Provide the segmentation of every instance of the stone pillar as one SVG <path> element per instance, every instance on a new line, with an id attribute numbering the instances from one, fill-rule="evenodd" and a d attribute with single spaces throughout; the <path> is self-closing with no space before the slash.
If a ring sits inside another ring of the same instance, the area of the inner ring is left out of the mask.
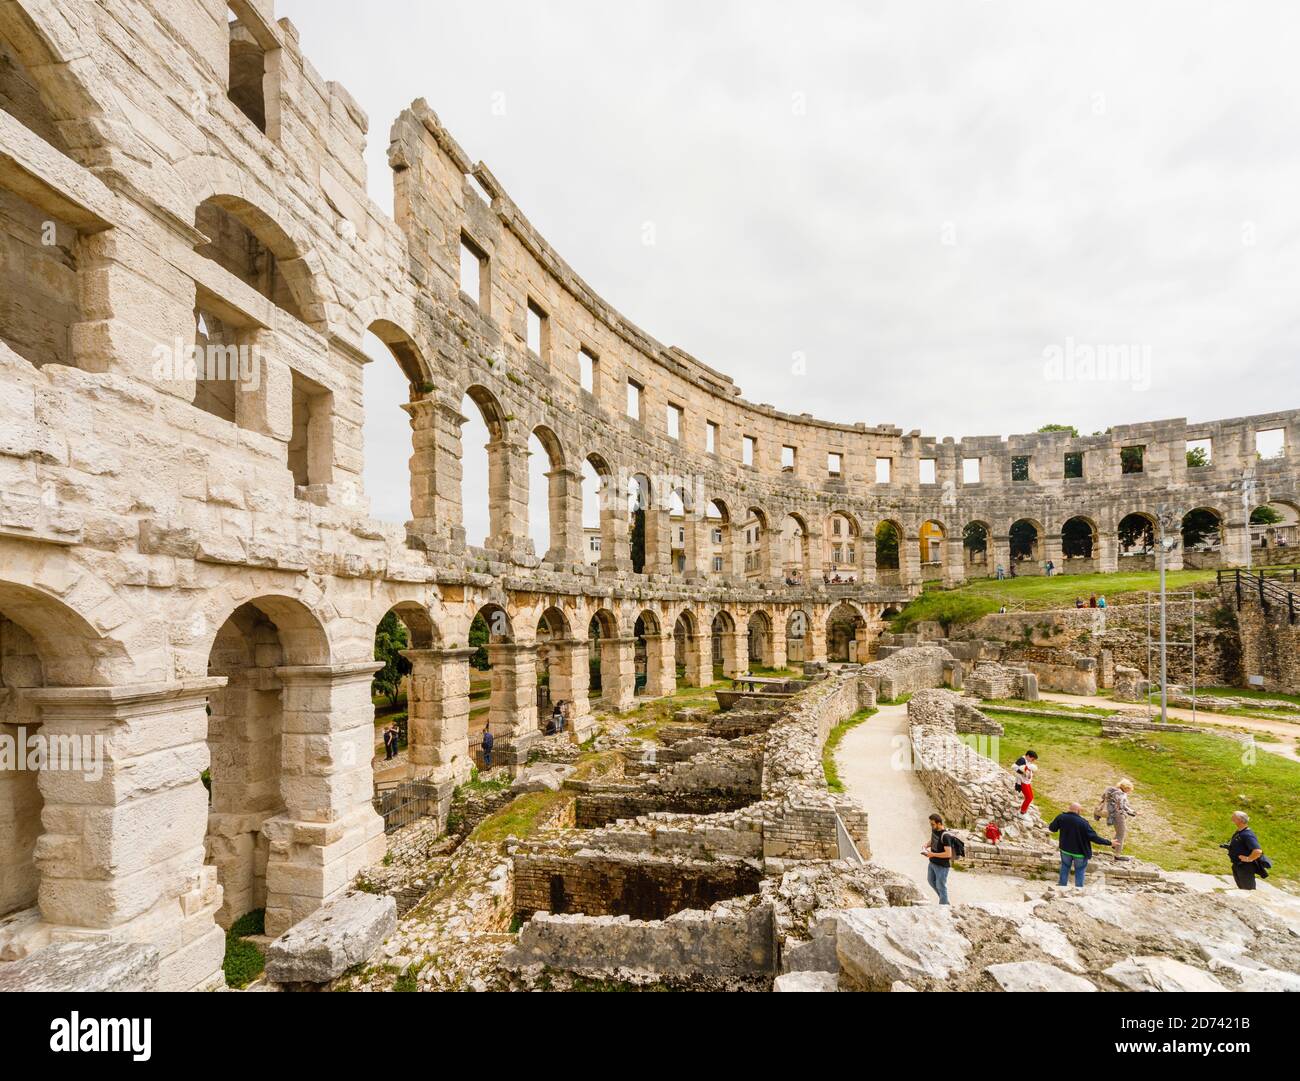
<path id="1" fill-rule="evenodd" d="M 714 681 L 712 659 L 712 640 L 710 635 L 700 634 L 690 634 L 686 640 L 686 680 L 689 685 L 699 687 L 710 686 Z"/>
<path id="2" fill-rule="evenodd" d="M 709 577 L 710 569 L 708 553 L 710 549 L 708 526 L 703 517 L 695 518 L 688 511 L 683 523 L 685 567 L 685 577 L 690 581 L 703 581 Z"/>
<path id="3" fill-rule="evenodd" d="M 1006 576 L 1010 577 L 1011 570 L 1010 549 L 1009 535 L 994 535 L 989 537 L 992 547 L 990 555 L 993 565 L 989 568 L 991 577 L 996 577 L 997 568 L 1001 565 Z"/>
<path id="4" fill-rule="evenodd" d="M 214 989 L 223 985 L 224 934 L 213 918 L 222 903 L 216 866 L 204 866 L 209 797 L 200 777 L 209 764 L 206 711 L 208 694 L 226 682 L 219 677 L 118 687 L 41 688 L 21 692 L 41 710 L 41 733 L 52 750 L 39 775 L 43 828 L 35 848 L 40 913 L 56 941 L 110 937 L 155 943 L 162 955 L 160 990 Z M 55 761 L 56 747 L 69 757 Z"/>
<path id="5" fill-rule="evenodd" d="M 501 439 L 495 439 L 487 445 L 489 467 L 490 533 L 486 547 L 508 559 L 527 559 L 533 555 L 528 523 L 528 447 Z"/>
<path id="6" fill-rule="evenodd" d="M 1094 554 L 1097 561 L 1098 571 L 1102 573 L 1114 573 L 1118 568 L 1118 540 L 1114 531 L 1104 531 L 1099 529 L 1096 541 Z"/>
<path id="7" fill-rule="evenodd" d="M 489 721 L 494 738 L 494 764 L 519 765 L 526 760 L 528 747 L 539 737 L 537 710 L 536 643 L 498 642 L 487 645 L 491 674 Z"/>
<path id="8" fill-rule="evenodd" d="M 943 581 L 945 586 L 952 587 L 962 584 L 966 579 L 964 557 L 965 551 L 963 542 L 961 537 L 946 537 L 943 543 L 944 547 Z"/>
<path id="9" fill-rule="evenodd" d="M 864 584 L 875 583 L 877 579 L 876 544 L 874 535 L 864 535 L 858 538 L 859 549 L 859 560 L 861 569 L 860 582 Z"/>
<path id="10" fill-rule="evenodd" d="M 571 733 L 580 743 L 589 736 L 594 726 L 590 708 L 590 680 L 588 640 L 578 638 L 550 639 L 547 645 L 550 655 L 549 671 L 552 702 L 564 701 L 569 703 L 568 715 Z"/>
<path id="11" fill-rule="evenodd" d="M 676 693 L 676 670 L 674 654 L 674 640 L 671 634 L 648 634 L 644 636 L 647 662 L 647 672 L 646 695 L 653 697 L 662 697 Z"/>
<path id="12" fill-rule="evenodd" d="M 786 634 L 784 627 L 779 628 L 773 627 L 770 638 L 770 665 L 775 668 L 785 668 L 788 663 Z"/>
<path id="13" fill-rule="evenodd" d="M 462 548 L 466 540 L 463 525 L 461 497 L 462 463 L 461 427 L 467 419 L 453 404 L 432 396 L 401 406 L 409 414 L 412 431 L 412 455 L 409 463 L 412 519 L 407 530 L 436 549 L 441 544 L 450 543 L 454 549 Z M 473 544 L 480 544 L 483 538 L 473 538 Z"/>
<path id="14" fill-rule="evenodd" d="M 600 486 L 599 503 L 600 527 L 602 540 L 599 567 L 602 571 L 613 573 L 631 571 L 628 513 L 625 494 L 619 490 L 616 478 L 612 475 L 604 475 Z"/>
<path id="15" fill-rule="evenodd" d="M 350 664 L 279 667 L 275 671 L 282 684 L 281 789 L 284 811 L 264 821 L 263 830 L 270 847 L 266 872 L 266 933 L 274 938 L 345 889 L 358 871 L 382 859 L 386 848 L 382 820 L 372 807 L 373 787 L 374 714 L 370 680 L 381 664 L 368 661 Z"/>
<path id="16" fill-rule="evenodd" d="M 821 618 L 815 617 L 809 622 L 805 636 L 805 660 L 811 663 L 827 663 L 827 643 L 826 624 L 823 611 Z"/>
<path id="17" fill-rule="evenodd" d="M 1047 561 L 1052 561 L 1054 568 L 1053 575 L 1063 573 L 1064 563 L 1062 540 L 1061 533 L 1045 533 L 1042 537 L 1042 547 L 1041 554 L 1044 567 Z"/>
<path id="18" fill-rule="evenodd" d="M 473 764 L 468 744 L 469 694 L 470 673 L 468 660 L 478 650 L 466 647 L 457 649 L 412 649 L 401 652 L 412 664 L 408 687 L 408 755 L 416 777 L 452 787 L 469 779 Z"/>
<path id="19" fill-rule="evenodd" d="M 723 673 L 727 676 L 733 676 L 747 672 L 749 667 L 748 656 L 748 632 L 737 630 L 730 630 L 721 633 L 723 664 Z"/>
<path id="20" fill-rule="evenodd" d="M 570 469 L 554 469 L 545 474 L 548 482 L 548 496 L 551 528 L 550 547 L 544 558 L 549 562 L 566 566 L 585 564 L 584 539 L 582 520 L 582 475 Z"/>
<path id="21" fill-rule="evenodd" d="M 870 659 L 871 646 L 876 636 L 876 632 L 865 622 L 856 625 L 854 633 L 855 649 L 855 658 L 858 663 L 867 663 Z"/>
<path id="22" fill-rule="evenodd" d="M 672 573 L 671 556 L 671 546 L 672 536 L 669 509 L 656 505 L 645 512 L 646 533 L 646 547 L 644 573 L 666 575 Z"/>
<path id="23" fill-rule="evenodd" d="M 1243 515 L 1240 519 L 1227 519 L 1222 523 L 1221 564 L 1225 567 L 1240 567 L 1249 568 L 1252 564 L 1252 553 L 1250 531 L 1247 517 Z"/>
<path id="24" fill-rule="evenodd" d="M 919 587 L 922 582 L 922 577 L 920 553 L 920 536 L 911 536 L 904 538 L 900 538 L 900 584 L 907 588 Z"/>
<path id="25" fill-rule="evenodd" d="M 600 651 L 602 698 L 607 709 L 617 712 L 628 710 L 635 705 L 635 637 L 604 637 L 600 639 Z"/>

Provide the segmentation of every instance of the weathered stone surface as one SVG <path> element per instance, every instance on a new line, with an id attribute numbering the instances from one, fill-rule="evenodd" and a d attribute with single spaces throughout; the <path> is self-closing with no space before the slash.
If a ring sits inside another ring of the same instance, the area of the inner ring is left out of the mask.
<path id="1" fill-rule="evenodd" d="M 558 791 L 566 778 L 574 772 L 574 767 L 563 763 L 544 762 L 525 766 L 512 783 L 511 790 L 517 793 L 547 791 Z"/>
<path id="2" fill-rule="evenodd" d="M 1092 992 L 1098 989 L 1087 980 L 1049 964 L 1037 961 L 1021 961 L 990 965 L 985 969 L 995 980 L 1003 991 L 1014 992 Z"/>
<path id="3" fill-rule="evenodd" d="M 853 909 L 837 914 L 836 938 L 837 954 L 844 971 L 868 989 L 883 990 L 895 981 L 921 977 L 943 978 L 965 965 L 969 944 L 954 925 L 950 908 L 943 906 L 879 909 Z"/>
<path id="4" fill-rule="evenodd" d="M 1130 991 L 1161 991 L 1192 992 L 1223 991 L 1225 986 L 1207 972 L 1182 962 L 1167 957 L 1134 957 L 1106 968 L 1104 974 Z"/>
<path id="5" fill-rule="evenodd" d="M 324 984 L 340 976 L 348 969 L 370 958 L 396 926 L 396 904 L 393 897 L 355 891 L 331 901 L 273 941 L 266 951 L 266 975 L 269 980 L 282 984 Z"/>
<path id="6" fill-rule="evenodd" d="M 160 954 L 158 949 L 148 944 L 104 940 L 50 945 L 19 961 L 0 964 L 0 992 L 66 992 L 71 991 L 94 992 L 144 991 L 158 990 Z"/>
<path id="7" fill-rule="evenodd" d="M 830 972 L 800 971 L 787 973 L 774 980 L 773 992 L 838 992 L 838 975 Z"/>

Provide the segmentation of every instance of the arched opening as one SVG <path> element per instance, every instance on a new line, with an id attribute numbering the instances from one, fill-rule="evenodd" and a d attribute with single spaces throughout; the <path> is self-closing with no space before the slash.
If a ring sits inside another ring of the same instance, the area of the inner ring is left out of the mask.
<path id="1" fill-rule="evenodd" d="M 745 519 L 742 525 L 743 561 L 745 576 L 749 579 L 764 579 L 769 577 L 772 569 L 768 564 L 768 536 L 766 516 L 760 508 L 751 507 L 746 510 Z"/>
<path id="2" fill-rule="evenodd" d="M 488 768 L 482 747 L 483 733 L 490 727 L 496 739 L 501 739 L 514 730 L 510 693 L 513 689 L 501 673 L 496 670 L 493 647 L 514 642 L 513 626 L 507 612 L 498 604 L 488 603 L 477 611 L 470 624 L 468 645 L 476 651 L 470 657 L 470 675 L 468 737 L 470 751 L 479 770 Z"/>
<path id="3" fill-rule="evenodd" d="M 921 524 L 918 536 L 923 580 L 934 580 L 942 577 L 946 563 L 946 530 L 943 524 L 935 520 L 927 520 Z"/>
<path id="4" fill-rule="evenodd" d="M 733 675 L 734 660 L 729 654 L 732 639 L 736 632 L 736 623 L 727 611 L 719 611 L 714 617 L 711 623 L 711 658 L 714 681 L 720 679 L 725 675 Z"/>
<path id="5" fill-rule="evenodd" d="M 609 691 L 617 691 L 619 672 L 606 671 L 606 665 L 617 663 L 610 646 L 619 638 L 617 618 L 608 609 L 598 609 L 591 618 L 587 630 L 589 646 L 589 686 L 592 699 L 598 698 L 608 705 Z"/>
<path id="6" fill-rule="evenodd" d="M 590 455 L 583 461 L 582 498 L 583 554 L 587 564 L 615 568 L 617 561 L 617 543 L 616 508 L 612 473 L 603 459 L 597 455 Z"/>
<path id="7" fill-rule="evenodd" d="M 558 438 L 552 430 L 540 425 L 530 434 L 528 463 L 529 477 L 529 533 L 536 555 L 545 561 L 562 562 L 566 493 L 565 488 L 564 457 Z"/>
<path id="8" fill-rule="evenodd" d="M 639 473 L 631 476 L 628 491 L 628 527 L 630 558 L 633 573 L 641 574 L 645 573 L 653 555 L 653 534 L 650 519 L 653 506 L 653 494 L 649 478 Z"/>
<path id="9" fill-rule="evenodd" d="M 1037 523 L 1028 519 L 1020 519 L 1013 523 L 1008 533 L 1009 556 L 1013 565 L 1012 574 L 1034 574 L 1041 573 L 1041 548 L 1040 541 L 1041 531 Z"/>
<path id="10" fill-rule="evenodd" d="M 989 564 L 990 529 L 986 522 L 974 521 L 965 525 L 962 536 L 965 567 L 967 577 L 988 576 L 991 572 Z"/>
<path id="11" fill-rule="evenodd" d="M 807 640 L 811 624 L 808 615 L 800 608 L 789 615 L 786 622 L 786 650 L 787 664 L 798 665 L 810 659 L 808 651 Z"/>
<path id="12" fill-rule="evenodd" d="M 668 502 L 669 526 L 670 534 L 669 543 L 670 565 L 673 574 L 680 576 L 697 570 L 693 548 L 694 536 L 693 523 L 688 523 L 689 509 L 688 493 L 682 488 L 675 488 L 669 493 Z"/>
<path id="13" fill-rule="evenodd" d="M 216 920 L 225 928 L 240 917 L 266 908 L 270 840 L 265 830 L 268 821 L 286 812 L 282 772 L 285 714 L 312 708 L 311 690 L 284 682 L 282 667 L 328 664 L 330 649 L 317 619 L 295 599 L 270 597 L 239 605 L 218 629 L 209 654 L 208 675 L 226 677 L 226 685 L 210 692 L 207 737 L 211 761 L 207 778 L 209 807 L 205 862 L 216 867 L 224 898 Z"/>
<path id="14" fill-rule="evenodd" d="M 809 534 L 806 523 L 802 517 L 794 514 L 787 514 L 781 521 L 781 536 L 782 572 L 786 586 L 807 585 L 810 580 L 810 549 Z"/>
<path id="15" fill-rule="evenodd" d="M 842 601 L 832 609 L 827 620 L 827 657 L 829 661 L 844 663 L 861 663 L 867 661 L 867 623 L 855 607 Z"/>
<path id="16" fill-rule="evenodd" d="M 715 499 L 707 502 L 705 508 L 705 523 L 707 532 L 708 572 L 715 577 L 724 577 L 733 573 L 731 558 L 734 547 L 733 542 L 731 517 L 725 503 Z"/>
<path id="17" fill-rule="evenodd" d="M 823 556 L 823 572 L 825 581 L 830 584 L 856 582 L 860 555 L 860 532 L 857 521 L 845 512 L 835 512 L 828 516 L 826 524 L 825 549 Z"/>
<path id="18" fill-rule="evenodd" d="M 1136 512 L 1125 515 L 1120 521 L 1117 528 L 1118 550 L 1119 558 L 1125 560 L 1127 569 L 1132 569 L 1135 564 L 1144 567 L 1154 564 L 1154 552 L 1158 528 L 1153 518 L 1146 514 Z"/>
<path id="19" fill-rule="evenodd" d="M 551 734 L 559 728 L 553 720 L 557 706 L 562 711 L 571 710 L 571 705 L 556 688 L 559 682 L 552 680 L 553 665 L 558 661 L 555 644 L 568 639 L 570 635 L 568 620 L 560 609 L 553 606 L 546 609 L 539 619 L 536 629 L 537 652 L 536 659 L 538 726 L 541 731 Z"/>
<path id="20" fill-rule="evenodd" d="M 695 619 L 689 610 L 683 610 L 678 616 L 674 624 L 673 633 L 674 667 L 676 682 L 678 686 L 691 683 L 691 669 L 692 651 L 699 645 L 695 640 L 697 633 Z"/>
<path id="21" fill-rule="evenodd" d="M 1300 512 L 1292 503 L 1275 500 L 1255 507 L 1249 517 L 1249 526 L 1252 562 L 1261 564 L 1295 562 L 1297 546 L 1300 541 Z"/>
<path id="22" fill-rule="evenodd" d="M 503 533 L 503 518 L 508 498 L 508 469 L 504 414 L 492 392 L 474 385 L 462 398 L 461 413 L 466 419 L 461 428 L 461 498 L 463 539 L 468 546 L 492 549 Z"/>
<path id="23" fill-rule="evenodd" d="M 1084 573 L 1095 569 L 1096 558 L 1098 550 L 1098 533 L 1094 522 L 1084 516 L 1074 516 L 1063 524 L 1061 531 L 1062 557 L 1070 573 Z"/>
<path id="24" fill-rule="evenodd" d="M 410 750 L 412 720 L 428 710 L 428 704 L 419 700 L 414 688 L 411 660 L 402 654 L 409 650 L 428 650 L 434 646 L 434 630 L 427 611 L 415 602 L 402 602 L 391 609 L 381 618 L 375 630 L 374 659 L 384 665 L 372 677 L 372 697 L 376 733 L 374 766 L 377 781 L 400 779 L 411 775 L 414 762 Z"/>
<path id="25" fill-rule="evenodd" d="M 651 685 L 651 664 L 652 660 L 650 644 L 647 640 L 647 636 L 656 636 L 660 634 L 660 626 L 657 616 L 647 609 L 639 615 L 634 624 L 634 695 L 642 695 L 652 693 L 654 689 Z"/>
<path id="26" fill-rule="evenodd" d="M 75 365 L 71 330 L 83 320 L 77 267 L 82 245 L 79 231 L 47 208 L 38 206 L 17 193 L 0 186 L 0 251 L 6 254 L 0 261 L 0 343 L 39 369 L 47 364 Z M 0 53 L 0 73 L 2 77 L 4 57 Z M 6 103 L 0 86 L 0 105 Z"/>
<path id="27" fill-rule="evenodd" d="M 218 265 L 292 317 L 307 323 L 318 317 L 319 304 L 308 268 L 298 247 L 268 215 L 242 198 L 229 195 L 213 195 L 195 209 L 195 228 L 206 237 L 206 241 L 195 245 L 195 252 Z"/>
<path id="28" fill-rule="evenodd" d="M 747 631 L 748 658 L 751 671 L 756 668 L 773 669 L 775 665 L 775 659 L 772 621 L 766 612 L 758 611 L 751 615 L 748 622 Z"/>
<path id="29" fill-rule="evenodd" d="M 422 393 L 432 389 L 423 359 L 412 339 L 397 326 L 381 319 L 373 322 L 363 338 L 363 351 L 371 360 L 362 371 L 364 464 L 363 484 L 370 501 L 370 515 L 379 520 L 402 524 L 418 518 L 432 521 L 435 516 L 431 501 L 426 496 L 418 510 L 412 501 L 413 477 L 430 467 L 431 462 L 421 458 L 421 450 L 431 450 L 434 434 L 428 422 L 404 411 L 401 407 L 419 399 Z M 404 473 L 397 465 L 405 460 L 409 466 Z"/>
<path id="30" fill-rule="evenodd" d="M 899 585 L 901 580 L 900 560 L 902 551 L 903 533 L 901 526 L 897 522 L 886 520 L 879 523 L 875 530 L 875 541 L 877 576 L 879 583 L 887 585 Z"/>

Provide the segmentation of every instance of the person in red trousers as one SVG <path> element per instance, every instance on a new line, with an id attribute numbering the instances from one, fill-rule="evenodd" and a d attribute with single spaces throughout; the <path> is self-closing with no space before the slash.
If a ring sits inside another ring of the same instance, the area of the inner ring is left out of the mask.
<path id="1" fill-rule="evenodd" d="M 1038 756 L 1035 751 L 1029 750 L 1015 761 L 1016 790 L 1022 794 L 1022 802 L 1020 810 L 1021 816 L 1026 815 L 1033 801 L 1033 776 L 1036 769 Z"/>

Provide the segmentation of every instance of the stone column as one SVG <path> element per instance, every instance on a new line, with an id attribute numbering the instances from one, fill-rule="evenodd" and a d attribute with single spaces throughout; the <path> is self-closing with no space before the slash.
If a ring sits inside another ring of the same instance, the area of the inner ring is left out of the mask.
<path id="1" fill-rule="evenodd" d="M 991 577 L 996 577 L 997 566 L 1001 566 L 1009 578 L 1011 570 L 1010 549 L 1009 535 L 994 535 L 989 537 L 992 548 L 990 555 L 993 565 L 989 568 Z"/>
<path id="2" fill-rule="evenodd" d="M 412 433 L 412 454 L 409 464 L 410 472 L 412 520 L 407 530 L 437 550 L 441 545 L 450 543 L 454 550 L 462 549 L 466 539 L 463 525 L 461 497 L 462 463 L 461 427 L 467 419 L 454 404 L 432 396 L 401 406 L 409 414 Z M 473 544 L 480 544 L 483 538 L 473 538 Z"/>
<path id="3" fill-rule="evenodd" d="M 494 764 L 519 765 L 526 761 L 528 747 L 539 738 L 537 707 L 536 643 L 498 642 L 488 644 L 487 648 L 491 672 L 489 719 L 494 738 Z"/>
<path id="4" fill-rule="evenodd" d="M 545 555 L 546 561 L 567 566 L 585 564 L 585 554 L 583 550 L 582 503 L 582 478 L 580 473 L 569 469 L 554 469 L 546 473 L 551 527 L 550 548 Z"/>
<path id="5" fill-rule="evenodd" d="M 602 476 L 599 499 L 599 509 L 602 544 L 599 565 L 600 570 L 611 573 L 626 572 L 631 570 L 629 526 L 625 494 L 619 490 L 616 478 L 612 475 Z"/>
<path id="6" fill-rule="evenodd" d="M 699 687 L 709 686 L 713 683 L 712 640 L 710 635 L 700 634 L 687 635 L 686 646 L 686 680 L 689 685 Z"/>
<path id="7" fill-rule="evenodd" d="M 607 709 L 618 712 L 633 708 L 635 696 L 635 637 L 601 637 L 600 646 L 602 697 Z"/>
<path id="8" fill-rule="evenodd" d="M 495 439 L 487 445 L 489 466 L 490 534 L 486 547 L 510 560 L 527 559 L 533 555 L 528 523 L 528 450 L 526 445 L 515 444 L 502 439 Z"/>
<path id="9" fill-rule="evenodd" d="M 784 627 L 774 627 L 771 632 L 770 643 L 770 665 L 776 668 L 785 668 L 788 663 L 786 634 Z"/>
<path id="10" fill-rule="evenodd" d="M 349 664 L 279 667 L 275 671 L 282 684 L 281 789 L 284 811 L 264 821 L 263 830 L 270 847 L 266 872 L 266 934 L 277 936 L 345 889 L 358 871 L 382 859 L 386 848 L 382 820 L 372 807 L 373 787 L 374 714 L 370 680 L 381 664 L 368 661 Z"/>
<path id="11" fill-rule="evenodd" d="M 645 512 L 646 547 L 644 573 L 666 575 L 671 573 L 671 524 L 668 508 L 656 505 Z"/>
<path id="12" fill-rule="evenodd" d="M 587 738 L 594 726 L 590 708 L 590 680 L 588 640 L 578 638 L 552 639 L 548 642 L 551 697 L 553 702 L 566 701 L 569 705 L 569 721 L 574 738 L 580 743 Z"/>
<path id="13" fill-rule="evenodd" d="M 805 660 L 811 663 L 825 663 L 827 659 L 827 640 L 825 616 L 825 611 L 815 615 L 808 625 L 804 640 Z"/>
<path id="14" fill-rule="evenodd" d="M 729 677 L 746 672 L 749 668 L 748 657 L 748 636 L 745 631 L 734 630 L 722 632 L 723 673 Z"/>
<path id="15" fill-rule="evenodd" d="M 900 583 L 905 587 L 919 587 L 922 582 L 922 577 L 920 553 L 920 536 L 911 536 L 900 540 Z"/>
<path id="16" fill-rule="evenodd" d="M 478 650 L 466 647 L 457 649 L 412 649 L 401 652 L 411 663 L 408 697 L 408 755 L 416 777 L 452 787 L 469 779 L 473 764 L 468 745 L 469 687 L 470 680 L 469 659 Z"/>
<path id="17" fill-rule="evenodd" d="M 152 942 L 162 954 L 160 990 L 213 989 L 223 985 L 224 934 L 213 918 L 222 903 L 216 866 L 204 866 L 209 797 L 200 777 L 209 764 L 206 711 L 208 694 L 226 682 L 219 677 L 116 687 L 41 688 L 21 692 L 41 710 L 41 733 L 51 750 L 39 773 L 43 828 L 35 848 L 40 913 L 57 941 L 107 937 Z"/>
<path id="18" fill-rule="evenodd" d="M 1104 531 L 1099 528 L 1094 551 L 1094 556 L 1097 562 L 1098 571 L 1104 573 L 1112 573 L 1118 569 L 1118 540 L 1113 530 L 1109 531 Z"/>
<path id="19" fill-rule="evenodd" d="M 1057 533 L 1045 533 L 1042 537 L 1041 555 L 1044 566 L 1049 559 L 1054 565 L 1054 575 L 1063 572 L 1064 563 L 1062 539 L 1061 534 Z"/>
<path id="20" fill-rule="evenodd" d="M 676 677 L 673 636 L 669 634 L 646 634 L 645 639 L 647 666 L 646 694 L 651 697 L 662 697 L 676 693 Z"/>
<path id="21" fill-rule="evenodd" d="M 1252 551 L 1248 519 L 1244 514 L 1240 519 L 1225 519 L 1221 526 L 1222 531 L 1221 550 L 1221 564 L 1225 567 L 1240 567 L 1249 568 L 1252 564 Z"/>
<path id="22" fill-rule="evenodd" d="M 860 582 L 864 584 L 877 582 L 876 543 L 874 535 L 864 535 L 858 538 L 860 571 Z"/>
<path id="23" fill-rule="evenodd" d="M 702 518 L 695 518 L 689 512 L 683 522 L 685 566 L 685 577 L 690 581 L 702 581 L 709 577 L 710 569 L 708 553 L 710 549 L 708 527 L 707 522 Z"/>
<path id="24" fill-rule="evenodd" d="M 966 579 L 964 558 L 965 552 L 964 545 L 961 537 L 946 537 L 944 541 L 944 552 L 943 579 L 945 586 L 952 587 L 962 584 Z"/>

